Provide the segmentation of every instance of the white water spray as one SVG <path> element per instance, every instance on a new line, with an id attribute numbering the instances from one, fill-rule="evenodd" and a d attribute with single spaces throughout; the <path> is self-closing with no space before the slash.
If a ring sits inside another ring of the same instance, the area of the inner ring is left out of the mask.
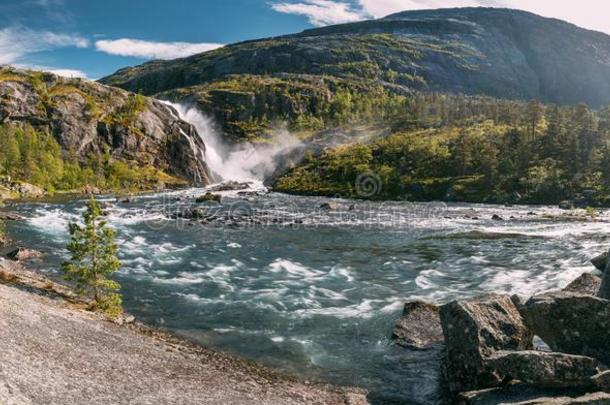
<path id="1" fill-rule="evenodd" d="M 206 160 L 209 167 L 224 180 L 246 181 L 260 183 L 275 170 L 277 158 L 289 153 L 301 145 L 301 141 L 286 130 L 277 130 L 273 132 L 273 142 L 267 145 L 257 146 L 250 144 L 231 146 L 224 141 L 221 134 L 216 131 L 211 118 L 207 117 L 196 108 L 180 104 L 168 103 L 175 108 L 181 119 L 193 125 L 206 145 Z"/>

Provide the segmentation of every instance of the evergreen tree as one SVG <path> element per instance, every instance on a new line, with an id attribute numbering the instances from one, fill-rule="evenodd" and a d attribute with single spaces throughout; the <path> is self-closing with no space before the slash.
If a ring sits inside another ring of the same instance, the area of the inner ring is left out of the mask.
<path id="1" fill-rule="evenodd" d="M 117 256 L 118 248 L 116 241 L 116 232 L 108 227 L 102 216 L 101 208 L 98 202 L 92 197 L 83 216 L 84 222 L 82 226 L 76 223 L 69 223 L 69 231 L 71 239 L 67 247 L 72 256 L 71 260 L 63 264 L 63 269 L 66 279 L 74 282 L 78 293 L 91 297 L 93 309 L 101 310 L 111 316 L 119 316 L 122 312 L 122 298 L 117 292 L 120 288 L 119 284 L 110 278 L 122 266 Z"/>

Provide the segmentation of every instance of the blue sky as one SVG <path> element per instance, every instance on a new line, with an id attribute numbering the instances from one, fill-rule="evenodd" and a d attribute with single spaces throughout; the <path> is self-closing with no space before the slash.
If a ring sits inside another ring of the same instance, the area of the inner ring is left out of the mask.
<path id="1" fill-rule="evenodd" d="M 234 42 L 295 32 L 312 27 L 381 17 L 394 12 L 411 9 L 469 6 L 494 6 L 524 9 L 547 16 L 566 19 L 584 27 L 610 33 L 610 4 L 603 0 L 582 0 L 578 2 L 557 0 L 172 0 L 0 0 L 0 64 L 9 64 L 53 71 L 66 75 L 77 75 L 95 79 L 111 73 L 122 67 L 138 64 L 153 59 L 169 59 L 201 52 Z"/>

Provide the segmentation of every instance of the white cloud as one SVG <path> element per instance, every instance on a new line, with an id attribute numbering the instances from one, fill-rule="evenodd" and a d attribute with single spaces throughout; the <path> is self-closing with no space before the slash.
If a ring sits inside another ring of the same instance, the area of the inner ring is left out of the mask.
<path id="1" fill-rule="evenodd" d="M 428 0 L 357 0 L 364 13 L 372 17 L 379 18 L 397 12 L 409 10 L 460 7 L 504 7 L 525 10 L 544 16 L 562 19 L 583 27 L 600 31 L 610 34 L 610 6 L 607 2 L 596 0 L 581 0 L 576 2 L 549 0 Z"/>
<path id="2" fill-rule="evenodd" d="M 312 24 L 319 26 L 354 21 L 371 18 L 379 18 L 402 11 L 440 8 L 463 7 L 504 7 L 525 10 L 544 16 L 562 19 L 585 28 L 601 31 L 610 34 L 610 5 L 607 1 L 593 0 L 568 1 L 546 0 L 295 0 L 278 3 L 272 3 L 272 8 L 277 11 L 307 16 Z"/>
<path id="3" fill-rule="evenodd" d="M 116 40 L 100 40 L 95 42 L 95 48 L 99 51 L 115 55 L 137 57 L 145 59 L 174 59 L 188 56 L 208 51 L 222 47 L 222 44 L 210 43 L 163 42 L 152 42 L 134 39 L 125 38 Z"/>
<path id="4" fill-rule="evenodd" d="M 280 3 L 273 3 L 271 6 L 274 10 L 282 13 L 291 14 L 302 15 L 307 17 L 310 23 L 316 26 L 321 26 L 359 21 L 367 17 L 361 10 L 352 8 L 352 4 L 340 1 L 322 0 L 304 0 L 303 2 L 295 3 L 282 2 Z"/>
<path id="5" fill-rule="evenodd" d="M 47 72 L 55 74 L 59 76 L 70 78 L 80 78 L 87 79 L 87 76 L 85 72 L 79 70 L 73 69 L 64 69 L 44 68 L 39 69 Z"/>
<path id="6" fill-rule="evenodd" d="M 11 64 L 24 62 L 23 58 L 30 54 L 57 48 L 70 47 L 84 48 L 89 46 L 89 41 L 77 35 L 61 34 L 48 31 L 36 31 L 25 28 L 17 27 L 9 27 L 0 30 L 0 64 Z"/>

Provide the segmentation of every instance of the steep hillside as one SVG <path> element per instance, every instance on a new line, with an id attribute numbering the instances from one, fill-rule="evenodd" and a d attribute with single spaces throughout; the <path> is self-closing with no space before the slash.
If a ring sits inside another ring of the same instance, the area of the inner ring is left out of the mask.
<path id="1" fill-rule="evenodd" d="M 88 186 L 106 189 L 147 188 L 159 183 L 210 183 L 210 175 L 205 162 L 205 146 L 193 127 L 179 119 L 173 109 L 158 101 L 88 81 L 61 78 L 47 73 L 0 68 L 0 173 L 13 181 L 27 181 L 49 189 L 72 189 Z"/>
<path id="2" fill-rule="evenodd" d="M 583 102 L 595 107 L 610 103 L 610 37 L 600 33 L 588 31 L 558 20 L 544 18 L 525 12 L 505 9 L 465 8 L 400 13 L 378 20 L 308 30 L 298 34 L 241 43 L 180 60 L 151 62 L 137 67 L 124 69 L 102 80 L 103 83 L 150 95 L 170 90 L 204 84 L 234 74 L 276 75 L 282 73 L 320 75 L 363 79 L 391 85 L 395 88 L 464 93 L 515 99 L 538 99 L 545 102 L 568 104 Z"/>

